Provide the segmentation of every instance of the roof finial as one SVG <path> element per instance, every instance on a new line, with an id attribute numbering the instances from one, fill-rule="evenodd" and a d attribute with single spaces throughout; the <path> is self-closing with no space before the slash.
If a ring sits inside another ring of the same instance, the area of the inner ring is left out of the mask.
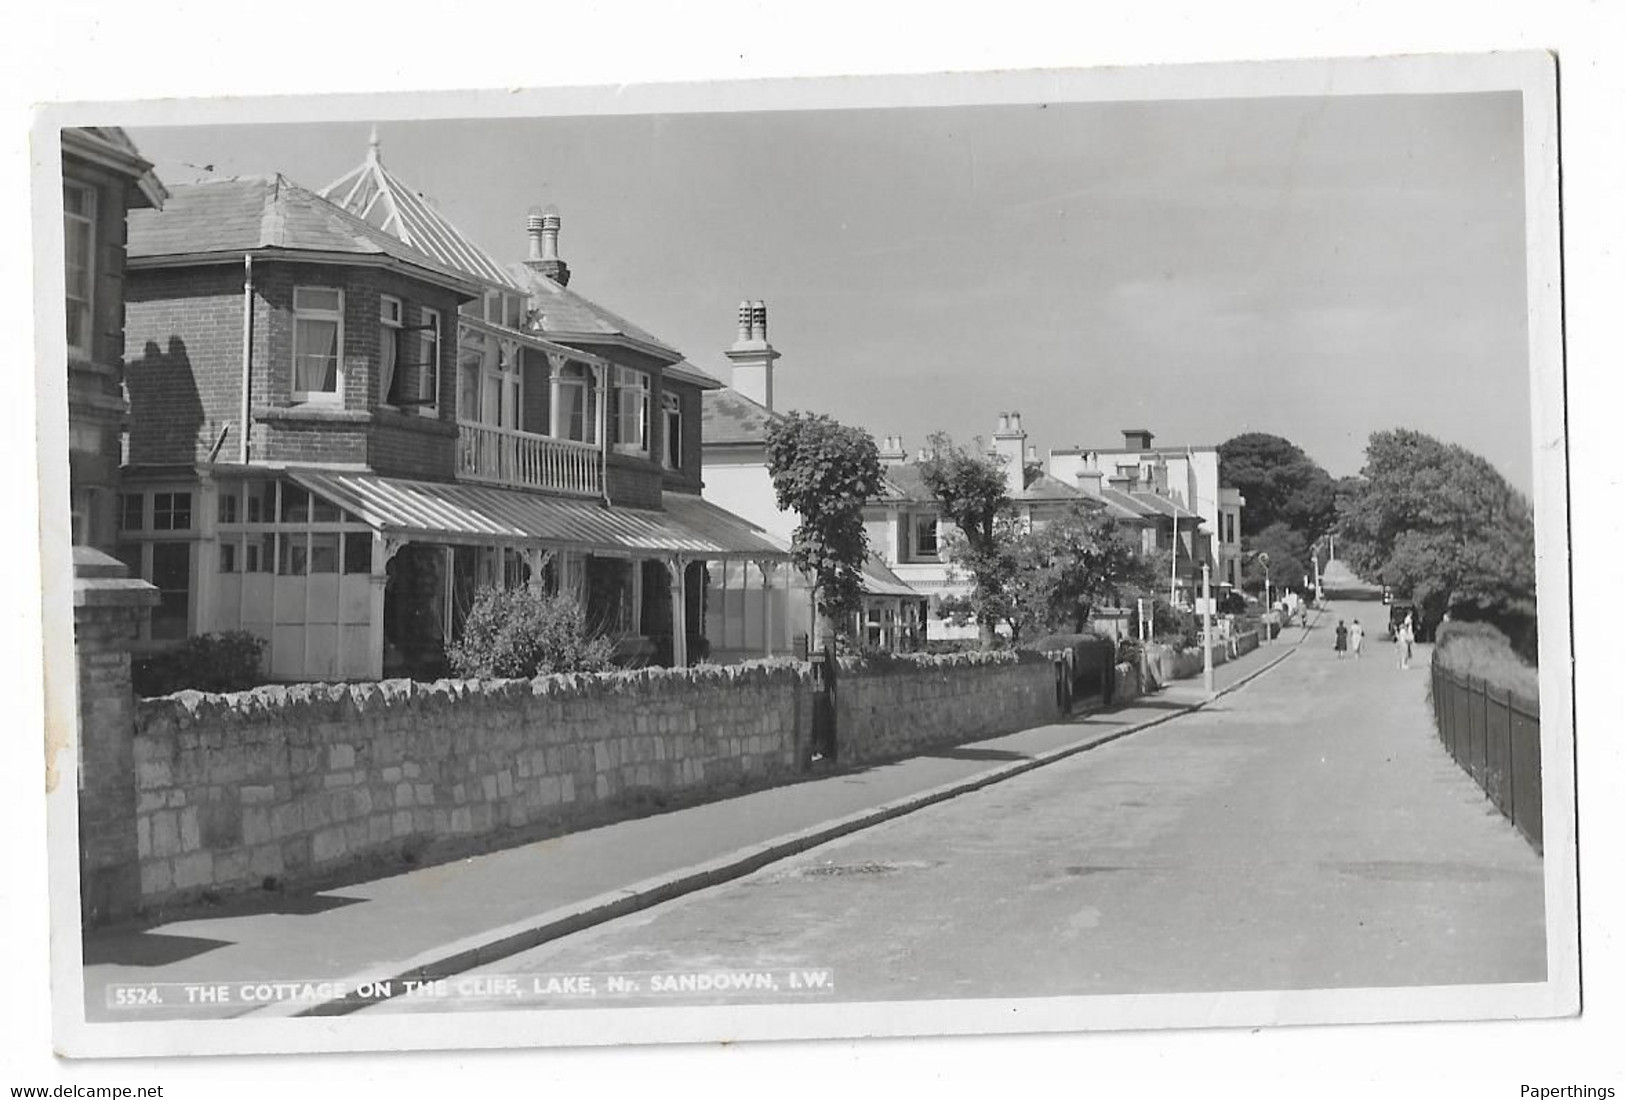
<path id="1" fill-rule="evenodd" d="M 377 125 L 373 123 L 368 142 L 368 161 L 375 164 L 379 162 L 380 140 Z"/>

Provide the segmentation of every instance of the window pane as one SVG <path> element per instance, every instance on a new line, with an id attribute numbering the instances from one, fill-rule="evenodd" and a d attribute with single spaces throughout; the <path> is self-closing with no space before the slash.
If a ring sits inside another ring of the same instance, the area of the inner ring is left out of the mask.
<path id="1" fill-rule="evenodd" d="M 191 526 L 190 517 L 191 495 L 188 491 L 181 493 L 155 493 L 153 500 L 153 530 L 188 530 Z"/>
<path id="2" fill-rule="evenodd" d="M 372 537 L 370 532 L 364 533 L 349 533 L 344 536 L 344 556 L 343 571 L 347 574 L 371 574 L 371 559 Z"/>
<path id="3" fill-rule="evenodd" d="M 121 526 L 124 530 L 138 531 L 143 529 L 143 510 L 144 498 L 143 494 L 135 493 L 122 495 Z"/>
<path id="4" fill-rule="evenodd" d="M 222 541 L 218 547 L 218 572 L 223 573 L 234 573 L 238 571 L 238 554 L 239 546 L 236 541 Z"/>
<path id="5" fill-rule="evenodd" d="M 187 635 L 187 619 L 189 604 L 190 560 L 191 544 L 184 543 L 155 543 L 152 548 L 152 570 L 151 583 L 160 590 L 160 603 L 151 612 L 151 638 L 165 640 L 183 638 Z"/>
<path id="6" fill-rule="evenodd" d="M 239 522 L 239 494 L 240 488 L 236 483 L 220 486 L 217 497 L 218 505 L 218 511 L 217 522 L 224 524 L 234 524 Z"/>
<path id="7" fill-rule="evenodd" d="M 271 573 L 274 560 L 274 535 L 264 534 L 248 537 L 244 547 L 244 571 L 250 573 Z"/>
<path id="8" fill-rule="evenodd" d="M 309 521 L 309 494 L 302 488 L 285 482 L 281 484 L 281 512 L 280 519 L 282 523 L 304 523 Z"/>
<path id="9" fill-rule="evenodd" d="M 399 403 L 401 386 L 400 373 L 397 368 L 399 331 L 395 328 L 383 325 L 380 332 L 380 392 L 384 403 L 394 405 Z"/>
<path id="10" fill-rule="evenodd" d="M 312 521 L 318 523 L 333 523 L 340 522 L 343 518 L 343 513 L 338 506 L 322 498 L 312 496 Z"/>
<path id="11" fill-rule="evenodd" d="M 267 523 L 274 522 L 274 504 L 275 482 L 262 480 L 244 482 L 244 491 L 246 522 L 253 523 Z"/>
<path id="12" fill-rule="evenodd" d="M 277 573 L 283 575 L 301 576 L 308 572 L 308 535 L 300 533 L 277 536 L 278 551 Z"/>
<path id="13" fill-rule="evenodd" d="M 93 211 L 93 194 L 88 188 L 71 184 L 64 184 L 64 213 L 89 217 Z"/>
<path id="14" fill-rule="evenodd" d="M 337 368 L 338 325 L 336 321 L 301 318 L 296 323 L 295 344 L 295 373 L 294 390 L 301 392 L 336 392 Z"/>
<path id="15" fill-rule="evenodd" d="M 309 572 L 313 574 L 335 574 L 339 572 L 339 535 L 335 533 L 311 534 L 309 562 Z"/>
<path id="16" fill-rule="evenodd" d="M 402 304 L 400 300 L 392 297 L 385 296 L 380 298 L 380 320 L 386 324 L 400 325 L 402 320 Z"/>
<path id="17" fill-rule="evenodd" d="M 338 312 L 340 308 L 340 291 L 335 288 L 319 288 L 301 287 L 294 290 L 294 304 L 296 309 L 305 310 Z"/>

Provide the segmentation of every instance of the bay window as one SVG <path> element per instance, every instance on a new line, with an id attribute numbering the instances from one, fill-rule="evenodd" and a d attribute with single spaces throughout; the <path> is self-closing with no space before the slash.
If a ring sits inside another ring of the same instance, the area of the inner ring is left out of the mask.
<path id="1" fill-rule="evenodd" d="M 73 183 L 64 183 L 64 208 L 66 319 L 67 344 L 70 352 L 89 358 L 92 354 L 94 261 L 95 241 L 95 191 L 88 187 Z"/>
<path id="2" fill-rule="evenodd" d="M 581 363 L 565 362 L 554 371 L 552 403 L 553 419 L 550 433 L 555 437 L 589 444 L 597 442 L 597 413 L 598 389 L 593 369 Z"/>
<path id="3" fill-rule="evenodd" d="M 419 360 L 417 404 L 424 415 L 434 416 L 438 414 L 440 360 L 441 356 L 441 315 L 438 310 L 423 309 L 419 342 Z"/>

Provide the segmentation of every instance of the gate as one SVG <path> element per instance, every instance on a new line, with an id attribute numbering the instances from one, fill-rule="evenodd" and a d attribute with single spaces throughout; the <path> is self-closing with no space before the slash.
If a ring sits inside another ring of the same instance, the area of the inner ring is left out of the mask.
<path id="1" fill-rule="evenodd" d="M 837 758 L 838 743 L 836 715 L 836 699 L 838 668 L 834 648 L 831 643 L 821 651 L 810 654 L 813 681 L 811 747 L 812 759 L 834 764 Z"/>

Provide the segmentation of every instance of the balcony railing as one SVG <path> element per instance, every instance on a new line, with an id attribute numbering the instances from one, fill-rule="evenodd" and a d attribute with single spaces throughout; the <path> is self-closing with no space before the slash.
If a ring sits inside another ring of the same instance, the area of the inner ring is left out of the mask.
<path id="1" fill-rule="evenodd" d="M 602 456 L 597 445 L 553 438 L 513 429 L 464 422 L 459 424 L 458 473 L 464 479 L 515 487 L 548 490 L 562 493 L 595 496 L 602 494 Z"/>

